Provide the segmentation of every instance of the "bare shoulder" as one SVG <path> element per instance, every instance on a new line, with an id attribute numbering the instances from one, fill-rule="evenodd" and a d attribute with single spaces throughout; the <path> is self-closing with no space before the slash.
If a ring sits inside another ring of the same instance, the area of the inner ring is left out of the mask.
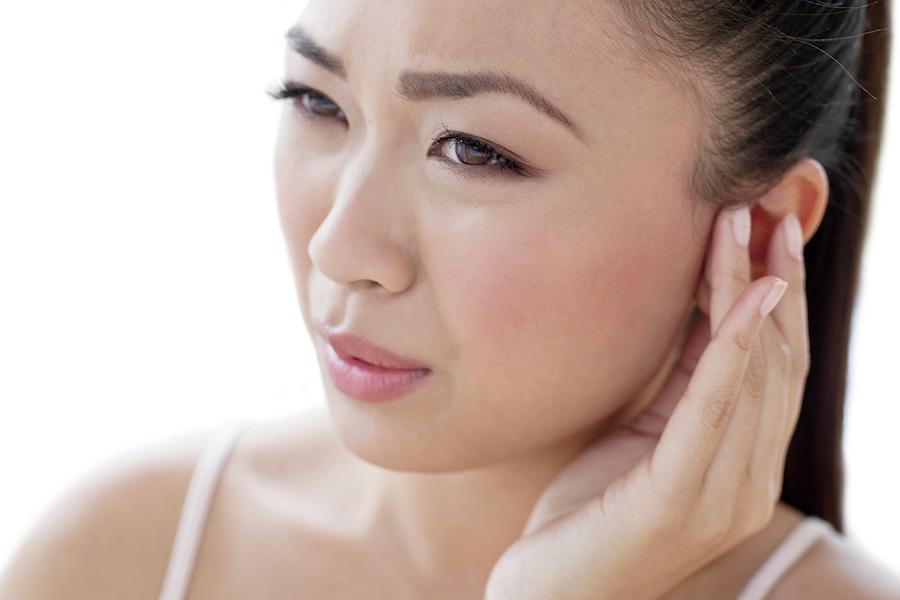
<path id="1" fill-rule="evenodd" d="M 104 462 L 63 492 L 38 519 L 36 524 L 19 544 L 0 579 L 0 600 L 35 600 L 142 597 L 155 597 L 159 592 L 186 489 L 199 454 L 211 431 L 204 430 L 179 435 L 152 443 Z"/>
<path id="2" fill-rule="evenodd" d="M 381 553 L 374 559 L 366 536 L 373 516 L 368 508 L 371 490 L 360 477 L 369 471 L 343 446 L 324 407 L 317 408 L 260 422 L 243 433 L 232 454 L 207 519 L 206 528 L 192 576 L 190 597 L 226 600 L 241 598 L 331 598 L 337 586 L 346 597 L 370 597 L 374 588 L 389 590 L 383 597 L 407 598 L 390 578 L 394 571 L 385 571 Z"/>
<path id="3" fill-rule="evenodd" d="M 874 558 L 856 541 L 843 535 L 833 535 L 818 541 L 794 566 L 772 591 L 771 600 L 797 600 L 806 598 L 820 600 L 843 600 L 850 598 L 857 600 L 900 600 L 900 577 Z"/>

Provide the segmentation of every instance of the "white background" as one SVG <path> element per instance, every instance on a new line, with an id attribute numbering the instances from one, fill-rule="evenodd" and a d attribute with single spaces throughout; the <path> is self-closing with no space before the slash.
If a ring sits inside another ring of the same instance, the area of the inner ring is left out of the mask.
<path id="1" fill-rule="evenodd" d="M 134 448 L 231 419 L 263 418 L 321 404 L 322 392 L 316 358 L 302 322 L 276 214 L 271 160 L 280 105 L 264 94 L 282 73 L 283 33 L 301 13 L 303 1 L 262 3 L 161 0 L 147 5 L 104 0 L 68 1 L 0 3 L 0 370 L 0 568 L 46 506 L 67 487 L 100 463 Z M 900 394 L 897 389 L 900 228 L 900 92 L 890 97 L 888 128 L 866 257 L 862 294 L 855 316 L 845 442 L 848 533 L 875 557 L 900 574 L 900 433 Z"/>

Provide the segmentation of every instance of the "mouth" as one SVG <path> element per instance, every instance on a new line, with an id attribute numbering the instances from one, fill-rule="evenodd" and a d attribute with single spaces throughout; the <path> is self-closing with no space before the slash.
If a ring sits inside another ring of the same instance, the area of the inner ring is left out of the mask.
<path id="1" fill-rule="evenodd" d="M 431 373 L 431 369 L 399 369 L 380 366 L 347 354 L 339 354 L 331 343 L 326 342 L 325 349 L 327 369 L 332 382 L 339 391 L 359 400 L 369 402 L 380 402 L 408 394 L 424 382 Z"/>
<path id="2" fill-rule="evenodd" d="M 371 369 L 379 369 L 383 371 L 430 371 L 429 367 L 420 361 L 400 355 L 387 348 L 378 345 L 361 336 L 352 333 L 348 331 L 336 331 L 323 322 L 318 322 L 318 328 L 323 340 L 331 346 L 339 357 L 348 362 Z"/>
<path id="3" fill-rule="evenodd" d="M 359 357 L 340 353 L 332 345 L 332 348 L 338 356 L 340 358 L 350 364 L 361 369 L 374 373 L 387 373 L 410 372 L 420 372 L 425 369 L 418 369 L 386 367 L 382 365 L 371 363 Z"/>

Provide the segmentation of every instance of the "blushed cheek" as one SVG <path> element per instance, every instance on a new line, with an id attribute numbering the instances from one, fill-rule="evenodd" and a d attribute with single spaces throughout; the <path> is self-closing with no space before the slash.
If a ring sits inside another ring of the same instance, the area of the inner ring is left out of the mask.
<path id="1" fill-rule="evenodd" d="M 573 340 L 607 314 L 617 294 L 626 294 L 641 279 L 633 276 L 624 285 L 614 282 L 620 271 L 602 256 L 603 249 L 595 246 L 592 255 L 579 254 L 573 246 L 524 237 L 486 245 L 460 244 L 453 253 L 457 257 L 440 276 L 437 293 L 443 303 L 443 313 L 450 319 L 454 338 L 467 346 L 462 349 L 467 360 L 477 358 L 480 368 L 488 363 L 514 370 L 538 363 L 555 366 L 567 362 Z M 609 325 L 600 325 L 602 332 Z"/>
<path id="2" fill-rule="evenodd" d="M 595 231 L 591 235 L 556 235 L 553 242 L 542 236 L 511 238 L 490 245 L 454 244 L 457 260 L 451 262 L 439 284 L 438 294 L 451 321 L 455 339 L 466 344 L 462 351 L 466 360 L 477 360 L 479 372 L 488 365 L 502 368 L 512 376 L 529 379 L 533 384 L 551 384 L 554 379 L 588 384 L 616 376 L 627 381 L 663 354 L 659 342 L 674 322 L 681 304 L 677 299 L 685 293 L 681 260 L 687 257 L 665 237 L 678 232 L 661 232 L 655 237 L 631 237 L 619 231 Z M 644 352 L 646 360 L 636 365 L 635 357 Z"/>
<path id="3" fill-rule="evenodd" d="M 544 279 L 520 257 L 493 252 L 471 257 L 467 264 L 460 263 L 460 270 L 455 280 L 462 282 L 457 291 L 459 300 L 464 311 L 460 316 L 464 319 L 467 332 L 480 340 L 490 348 L 508 348 L 517 343 L 525 321 L 534 319 L 535 301 L 541 294 L 540 286 L 544 285 Z"/>

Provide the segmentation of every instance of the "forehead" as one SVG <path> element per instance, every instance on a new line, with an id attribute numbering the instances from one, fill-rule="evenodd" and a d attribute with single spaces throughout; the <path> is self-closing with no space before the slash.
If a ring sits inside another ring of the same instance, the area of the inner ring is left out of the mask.
<path id="1" fill-rule="evenodd" d="M 369 75 L 392 76 L 392 82 L 402 69 L 503 70 L 529 81 L 554 100 L 577 110 L 580 98 L 584 107 L 596 105 L 595 95 L 607 98 L 618 93 L 632 95 L 643 90 L 633 88 L 648 83 L 648 65 L 642 63 L 612 2 L 584 0 L 571 1 L 523 0 L 453 0 L 311 0 L 300 20 L 324 46 L 345 60 L 350 81 L 360 81 Z"/>
<path id="2" fill-rule="evenodd" d="M 679 148 L 692 148 L 704 115 L 694 95 L 682 85 L 682 80 L 647 62 L 614 1 L 589 0 L 311 0 L 299 20 L 322 45 L 345 61 L 348 80 L 361 97 L 380 96 L 395 85 L 400 73 L 406 69 L 459 71 L 502 70 L 533 85 L 583 130 L 589 146 L 604 152 L 629 152 L 638 158 L 667 147 L 674 154 Z"/>

